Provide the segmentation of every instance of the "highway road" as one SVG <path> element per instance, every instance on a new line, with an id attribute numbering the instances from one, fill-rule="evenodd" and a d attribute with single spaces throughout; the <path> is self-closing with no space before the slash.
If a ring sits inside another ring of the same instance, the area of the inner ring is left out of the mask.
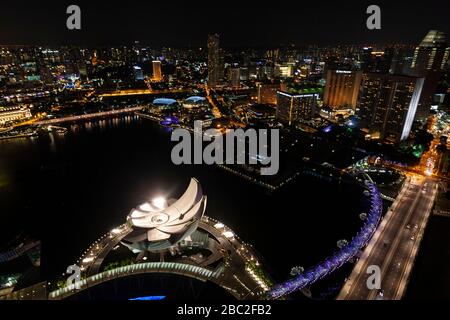
<path id="1" fill-rule="evenodd" d="M 342 289 L 337 300 L 372 300 L 376 299 L 397 300 L 401 299 L 405 291 L 420 243 L 433 205 L 437 190 L 436 182 L 420 176 L 413 176 L 407 180 L 398 197 L 385 217 L 355 266 L 349 278 Z M 371 274 L 367 273 L 367 268 L 372 265 L 379 266 L 381 271 L 381 289 L 368 289 L 367 280 Z"/>

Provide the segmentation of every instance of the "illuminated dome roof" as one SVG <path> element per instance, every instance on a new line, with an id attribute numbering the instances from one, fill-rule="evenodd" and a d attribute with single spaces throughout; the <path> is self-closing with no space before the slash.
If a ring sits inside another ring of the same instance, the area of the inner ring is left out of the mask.
<path id="1" fill-rule="evenodd" d="M 192 108 L 196 108 L 205 105 L 206 99 L 206 98 L 199 96 L 192 96 L 184 100 L 183 105 L 184 107 L 189 109 Z"/>
<path id="2" fill-rule="evenodd" d="M 195 103 L 202 102 L 206 101 L 206 98 L 199 96 L 192 96 L 186 99 L 185 100 L 186 103 Z"/>
<path id="3" fill-rule="evenodd" d="M 178 102 L 174 99 L 166 98 L 155 98 L 152 103 L 155 105 L 159 106 L 159 105 L 163 106 L 167 106 L 172 105 L 177 103 Z"/>

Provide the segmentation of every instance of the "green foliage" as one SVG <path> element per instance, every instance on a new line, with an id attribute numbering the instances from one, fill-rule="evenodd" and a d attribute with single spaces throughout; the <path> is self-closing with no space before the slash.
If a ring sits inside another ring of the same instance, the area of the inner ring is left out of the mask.
<path id="1" fill-rule="evenodd" d="M 117 268 L 122 267 L 133 264 L 136 262 L 132 259 L 124 259 L 124 260 L 113 262 L 111 262 L 104 267 L 103 271 L 105 271 L 112 270 Z"/>
<path id="2" fill-rule="evenodd" d="M 287 84 L 288 91 L 292 94 L 322 94 L 323 92 L 323 88 L 324 87 L 319 84 L 315 83 L 308 83 L 306 84 L 302 83 L 300 84 L 291 82 Z"/>
<path id="3" fill-rule="evenodd" d="M 264 283 L 270 287 L 271 287 L 275 284 L 274 283 L 269 276 L 261 267 L 256 265 L 256 263 L 252 262 L 248 262 L 247 265 Z"/>

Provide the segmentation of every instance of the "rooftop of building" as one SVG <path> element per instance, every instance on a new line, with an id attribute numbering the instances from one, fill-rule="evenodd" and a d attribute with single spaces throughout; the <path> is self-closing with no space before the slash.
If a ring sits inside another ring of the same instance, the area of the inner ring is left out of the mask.
<path id="1" fill-rule="evenodd" d="M 12 106 L 8 107 L 0 107 L 0 112 L 6 112 L 22 110 L 29 110 L 25 107 L 23 106 Z"/>
<path id="2" fill-rule="evenodd" d="M 206 98 L 205 97 L 197 96 L 192 96 L 187 98 L 186 97 L 185 102 L 190 103 L 195 103 L 202 102 L 206 101 Z"/>
<path id="3" fill-rule="evenodd" d="M 317 83 L 296 83 L 292 82 L 286 84 L 286 90 L 281 92 L 283 92 L 291 95 L 312 94 L 322 94 L 323 92 L 323 86 Z"/>
<path id="4" fill-rule="evenodd" d="M 155 98 L 152 103 L 155 105 L 167 105 L 165 106 L 171 105 L 176 103 L 178 102 L 174 99 L 166 98 Z"/>
<path id="5" fill-rule="evenodd" d="M 447 45 L 446 40 L 446 36 L 444 32 L 437 30 L 430 30 L 420 44 L 420 47 L 446 47 Z"/>

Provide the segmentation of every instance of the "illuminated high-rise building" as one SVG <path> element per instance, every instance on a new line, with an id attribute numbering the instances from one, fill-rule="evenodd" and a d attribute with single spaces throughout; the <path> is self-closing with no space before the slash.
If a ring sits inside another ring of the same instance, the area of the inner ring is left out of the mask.
<path id="1" fill-rule="evenodd" d="M 276 66 L 275 64 L 275 69 L 274 71 L 276 76 L 282 78 L 287 78 L 292 77 L 293 73 L 293 65 L 291 64 L 286 64 L 280 65 L 282 64 L 277 64 Z"/>
<path id="2" fill-rule="evenodd" d="M 208 48 L 208 85 L 211 87 L 217 86 L 219 84 L 221 72 L 220 67 L 221 69 L 221 62 L 219 44 L 219 34 L 212 34 L 208 36 L 207 46 Z"/>
<path id="3" fill-rule="evenodd" d="M 91 59 L 91 62 L 92 66 L 96 66 L 98 62 L 97 53 L 97 51 L 95 51 L 94 50 L 93 55 Z"/>
<path id="4" fill-rule="evenodd" d="M 154 80 L 152 81 L 162 81 L 163 79 L 161 67 L 161 61 L 157 60 L 156 60 L 152 62 L 153 75 L 152 79 Z"/>
<path id="5" fill-rule="evenodd" d="M 409 76 L 372 73 L 365 73 L 362 77 L 362 87 L 358 102 L 357 115 L 360 120 L 359 127 L 373 138 L 379 138 L 388 140 L 397 143 L 408 138 L 414 119 L 422 89 L 424 82 L 423 78 Z"/>
<path id="6" fill-rule="evenodd" d="M 219 55 L 217 69 L 218 79 L 219 85 L 225 76 L 225 67 L 224 69 L 225 63 L 225 51 L 221 48 L 219 48 Z"/>
<path id="7" fill-rule="evenodd" d="M 420 121 L 425 121 L 429 114 L 433 96 L 436 90 L 442 72 L 448 60 L 450 47 L 448 49 L 444 32 L 435 30 L 430 30 L 420 44 L 415 50 L 411 66 L 411 71 L 414 76 L 425 77 L 425 81 L 416 116 L 416 119 Z"/>
<path id="8" fill-rule="evenodd" d="M 240 68 L 238 67 L 233 67 L 229 69 L 229 81 L 231 86 L 235 88 L 238 88 L 240 85 L 240 75 L 241 77 Z"/>
<path id="9" fill-rule="evenodd" d="M 134 79 L 135 81 L 139 81 L 144 79 L 142 68 L 139 66 L 133 66 Z"/>
<path id="10" fill-rule="evenodd" d="M 281 91 L 277 91 L 277 107 L 276 116 L 278 120 L 282 123 L 289 125 L 294 125 L 300 120 L 308 120 L 312 118 L 316 109 L 317 105 L 317 101 L 319 98 L 319 94 L 310 92 L 308 93 L 303 93 L 293 94 L 286 92 Z"/>
<path id="11" fill-rule="evenodd" d="M 411 48 L 402 46 L 397 46 L 392 49 L 392 57 L 391 64 L 389 69 L 389 73 L 394 74 L 400 74 L 411 75 L 411 64 L 413 57 L 413 51 Z"/>
<path id="12" fill-rule="evenodd" d="M 340 109 L 344 108 L 351 109 L 355 109 L 357 103 L 358 95 L 362 77 L 362 72 L 358 71 L 336 70 L 328 70 L 326 76 L 326 82 L 324 94 L 324 105 L 328 106 L 334 109 Z"/>
<path id="13" fill-rule="evenodd" d="M 444 32 L 435 30 L 430 30 L 418 47 L 416 47 L 411 67 L 414 73 L 418 76 L 422 76 L 428 71 L 439 71 L 443 69 L 446 62 L 448 58 L 448 51 L 445 34 Z"/>

